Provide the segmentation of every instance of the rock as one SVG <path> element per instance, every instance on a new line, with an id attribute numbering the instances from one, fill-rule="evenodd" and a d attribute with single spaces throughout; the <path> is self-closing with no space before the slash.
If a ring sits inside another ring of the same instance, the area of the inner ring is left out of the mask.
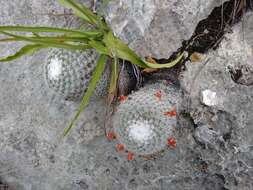
<path id="1" fill-rule="evenodd" d="M 187 69 L 184 73 L 181 81 L 184 92 L 182 96 L 188 101 L 182 103 L 191 113 L 179 114 L 185 117 L 176 129 L 175 138 L 177 143 L 174 149 L 166 150 L 153 160 L 144 161 L 143 158 L 137 157 L 130 163 L 124 155 L 115 151 L 115 142 L 109 142 L 104 136 L 105 107 L 102 102 L 93 103 L 83 112 L 76 126 L 67 137 L 59 142 L 59 138 L 78 105 L 77 103 L 64 101 L 47 89 L 43 79 L 43 65 L 47 52 L 43 50 L 31 57 L 24 57 L 12 62 L 0 64 L 0 184 L 5 184 L 12 190 L 79 190 L 83 189 L 96 190 L 104 189 L 117 190 L 135 189 L 156 190 L 179 189 L 252 189 L 252 143 L 252 107 L 252 85 L 236 83 L 233 78 L 231 72 L 246 62 L 240 60 L 247 60 L 250 55 L 252 44 L 251 14 L 247 14 L 244 21 L 250 24 L 244 26 L 246 43 L 242 43 L 242 39 L 233 37 L 242 35 L 241 26 L 233 28 L 234 33 L 227 35 L 223 45 L 215 52 L 210 52 L 202 63 L 187 64 Z M 73 20 L 71 16 L 35 15 L 41 13 L 55 12 L 61 14 L 69 11 L 63 9 L 53 0 L 18 0 L 8 1 L 0 0 L 0 24 L 22 24 L 60 26 L 72 26 L 79 21 Z M 207 89 L 216 93 L 216 97 L 221 100 L 215 105 L 203 104 L 201 92 Z M 19 47 L 17 43 L 1 45 L 0 51 L 2 56 L 12 53 Z M 168 14 L 165 10 L 157 9 L 154 14 Z M 159 6 L 164 9 L 165 5 L 170 6 L 170 2 L 164 1 Z M 197 132 L 203 126 L 208 126 L 208 130 Z M 196 73 L 200 73 L 192 86 Z M 164 56 L 168 56 L 168 50 L 164 51 Z M 242 81 L 247 81 L 249 77 L 244 77 Z M 204 138 L 208 133 L 210 139 Z M 205 65 L 206 59 L 210 61 Z M 214 130 L 210 135 L 209 130 Z M 234 51 L 240 47 L 240 51 Z M 202 144 L 207 144 L 204 148 Z M 196 139 L 197 135 L 201 138 Z"/>
<path id="2" fill-rule="evenodd" d="M 217 99 L 216 92 L 214 92 L 208 89 L 207 89 L 203 91 L 202 92 L 202 103 L 203 103 L 208 106 L 213 106 L 217 104 Z"/>
<path id="3" fill-rule="evenodd" d="M 247 40 L 253 37 L 251 27 L 253 23 L 253 16 L 252 12 L 245 15 L 245 25 L 238 24 L 232 28 L 232 32 L 225 35 L 225 40 L 222 41 L 219 48 L 215 51 L 210 51 L 205 55 L 202 56 L 202 61 L 196 63 L 186 62 L 186 70 L 183 74 L 181 84 L 184 90 L 184 94 L 185 100 L 183 104 L 185 109 L 190 113 L 197 127 L 194 131 L 194 135 L 197 143 L 205 145 L 206 149 L 201 152 L 201 157 L 212 162 L 208 159 L 215 157 L 214 153 L 219 155 L 215 163 L 209 164 L 215 166 L 209 171 L 216 172 L 217 167 L 220 167 L 219 174 L 223 175 L 228 189 L 240 188 L 247 189 L 253 184 L 249 181 L 253 176 L 251 167 L 253 163 L 247 159 L 245 155 L 253 155 L 251 147 L 252 142 L 253 122 L 253 89 L 251 71 L 252 66 L 251 61 L 253 57 L 253 45 L 252 40 Z M 247 171 L 239 169 L 241 160 L 248 160 L 244 162 Z M 236 76 L 235 72 L 241 72 Z"/>
<path id="4" fill-rule="evenodd" d="M 141 0 L 139 1 L 123 0 L 111 1 L 104 13 L 106 20 L 112 28 L 114 33 L 134 50 L 142 57 L 151 56 L 158 58 L 167 58 L 181 46 L 182 41 L 190 38 L 194 31 L 199 21 L 207 17 L 211 12 L 214 7 L 221 5 L 222 1 L 210 0 L 195 0 L 190 2 L 186 0 Z"/>

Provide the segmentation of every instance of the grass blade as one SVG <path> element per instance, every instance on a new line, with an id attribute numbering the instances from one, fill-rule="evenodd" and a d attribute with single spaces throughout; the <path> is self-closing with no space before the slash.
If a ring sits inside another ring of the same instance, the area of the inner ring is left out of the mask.
<path id="1" fill-rule="evenodd" d="M 104 46 L 103 42 L 99 41 L 91 40 L 89 42 L 90 47 L 91 46 L 99 52 L 99 53 L 109 55 L 110 54 L 108 48 L 105 46 Z"/>
<path id="2" fill-rule="evenodd" d="M 47 37 L 43 37 L 39 36 L 37 37 L 30 37 L 28 38 L 32 39 L 49 40 L 61 42 L 80 42 L 84 43 L 85 41 L 86 43 L 90 40 L 89 39 L 78 37 L 73 37 L 63 36 Z M 22 39 L 12 38 L 3 38 L 5 39 L 0 39 L 0 43 L 3 42 L 10 42 L 19 41 L 23 41 Z"/>
<path id="3" fill-rule="evenodd" d="M 91 48 L 91 46 L 87 44 L 77 45 L 70 44 L 66 43 L 60 42 L 56 40 L 43 39 L 35 37 L 29 37 L 16 35 L 6 32 L 0 31 L 0 33 L 1 33 L 8 36 L 12 37 L 16 39 L 16 41 L 22 41 L 33 42 L 33 43 L 45 45 L 49 47 L 63 48 L 67 49 L 78 50 L 82 50 Z"/>
<path id="4" fill-rule="evenodd" d="M 21 26 L 0 26 L 0 31 L 9 31 L 24 32 L 41 33 L 41 32 L 58 33 L 71 34 L 75 34 L 84 37 L 88 38 L 93 37 L 93 38 L 97 37 L 101 37 L 101 32 L 95 30 L 83 32 L 79 30 L 69 29 L 58 28 L 50 27 L 39 27 Z"/>
<path id="5" fill-rule="evenodd" d="M 61 42 L 77 42 L 86 43 L 90 40 L 87 38 L 76 37 L 60 36 L 57 36 L 53 37 L 31 37 L 31 39 L 47 40 L 51 40 Z"/>
<path id="6" fill-rule="evenodd" d="M 100 18 L 95 15 L 92 11 L 85 7 L 77 3 L 72 0 L 58 0 L 58 1 L 61 5 L 65 7 L 73 10 L 74 14 L 82 19 L 83 19 L 87 22 L 91 24 L 98 24 Z"/>
<path id="7" fill-rule="evenodd" d="M 183 58 L 184 54 L 185 53 L 181 53 L 176 59 L 168 63 L 164 64 L 156 64 L 145 61 L 142 61 L 146 63 L 145 64 L 150 68 L 160 69 L 161 68 L 170 68 L 174 66 L 178 63 L 179 63 L 182 58 Z"/>
<path id="8" fill-rule="evenodd" d="M 29 44 L 31 45 L 27 45 L 23 47 L 17 52 L 14 54 L 4 58 L 0 58 L 0 62 L 5 62 L 9 61 L 14 60 L 24 55 L 30 54 L 28 55 L 30 55 L 34 53 L 38 50 L 43 48 L 47 48 L 47 46 L 39 44 Z"/>
<path id="9" fill-rule="evenodd" d="M 184 53 L 180 54 L 176 59 L 169 63 L 163 64 L 156 64 L 152 63 L 142 60 L 125 44 L 120 40 L 114 37 L 112 33 L 110 31 L 105 37 L 104 41 L 108 48 L 112 50 L 116 55 L 117 56 L 122 59 L 127 60 L 136 65 L 142 68 L 157 68 L 155 69 L 164 68 L 170 68 L 174 66 L 178 63 L 180 62 L 184 55 Z"/>
<path id="10" fill-rule="evenodd" d="M 73 119 L 71 121 L 68 127 L 66 128 L 65 129 L 63 133 L 63 137 L 66 136 L 73 127 L 76 121 L 80 115 L 80 114 L 84 109 L 87 105 L 89 101 L 89 99 L 93 92 L 100 77 L 104 69 L 105 64 L 106 60 L 106 55 L 101 55 L 98 61 L 95 69 L 92 75 L 92 77 L 89 83 L 87 90 L 84 95 L 80 104 Z"/>
<path id="11" fill-rule="evenodd" d="M 125 44 L 120 40 L 114 37 L 112 33 L 113 32 L 109 32 L 105 35 L 104 42 L 109 49 L 115 53 L 115 56 L 124 60 L 130 61 L 132 63 L 138 66 L 143 68 L 147 68 L 147 66 L 132 50 Z"/>

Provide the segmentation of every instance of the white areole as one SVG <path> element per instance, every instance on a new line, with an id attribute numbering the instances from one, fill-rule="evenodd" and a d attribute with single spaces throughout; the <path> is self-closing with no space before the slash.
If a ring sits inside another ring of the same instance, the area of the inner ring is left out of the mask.
<path id="1" fill-rule="evenodd" d="M 52 80 L 57 80 L 59 76 L 60 76 L 62 71 L 62 67 L 61 60 L 57 59 L 59 58 L 54 58 L 50 61 L 52 62 L 48 65 L 48 77 Z"/>
<path id="2" fill-rule="evenodd" d="M 137 121 L 137 122 L 130 125 L 129 128 L 129 136 L 133 139 L 140 142 L 144 142 L 150 138 L 152 134 L 152 128 L 148 122 L 146 121 Z"/>

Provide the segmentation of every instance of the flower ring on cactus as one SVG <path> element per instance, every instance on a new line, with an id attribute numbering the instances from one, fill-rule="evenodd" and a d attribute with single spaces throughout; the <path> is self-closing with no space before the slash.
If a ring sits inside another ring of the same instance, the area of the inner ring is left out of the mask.
<path id="1" fill-rule="evenodd" d="M 168 145 L 175 146 L 174 140 L 172 143 L 172 140 L 168 141 L 173 135 L 175 126 L 177 121 L 175 115 L 169 117 L 163 114 L 168 110 L 173 110 L 173 114 L 177 103 L 179 92 L 174 86 L 170 85 L 166 86 L 166 85 L 162 83 L 148 85 L 138 91 L 131 94 L 128 97 L 124 102 L 120 104 L 118 108 L 113 117 L 113 128 L 117 138 L 120 144 L 124 145 L 125 149 L 128 151 L 138 155 L 151 155 L 156 153 L 166 148 Z M 159 92 L 159 100 L 156 96 L 157 92 Z"/>
<path id="2" fill-rule="evenodd" d="M 92 29 L 88 29 L 85 31 L 78 29 L 70 29 L 50 27 L 16 26 L 0 26 L 0 34 L 7 37 L 0 39 L 0 43 L 13 42 L 24 42 L 28 43 L 14 54 L 0 59 L 0 62 L 4 62 L 13 60 L 19 58 L 24 55 L 30 55 L 41 49 L 50 48 L 59 48 L 71 50 L 78 50 L 83 51 L 84 56 L 79 52 L 76 58 L 68 58 L 61 64 L 57 64 L 57 60 L 62 60 L 62 59 L 53 55 L 46 68 L 46 79 L 49 87 L 62 94 L 65 98 L 75 99 L 83 96 L 82 100 L 74 116 L 69 125 L 64 131 L 64 137 L 74 125 L 80 114 L 87 105 L 91 96 L 92 96 L 100 77 L 103 73 L 107 58 L 108 56 L 113 60 L 112 62 L 111 81 L 108 90 L 108 94 L 114 95 L 117 90 L 117 66 L 120 60 L 125 60 L 137 67 L 144 68 L 155 68 L 153 69 L 170 68 L 180 62 L 184 55 L 184 52 L 179 53 L 176 59 L 166 64 L 159 64 L 150 62 L 142 59 L 122 41 L 115 36 L 103 18 L 96 14 L 86 7 L 72 0 L 56 0 L 64 7 L 72 10 L 74 15 L 78 17 L 90 25 Z M 91 51 L 85 52 L 88 49 L 94 49 L 100 54 L 96 64 L 91 66 L 85 71 L 79 71 L 78 68 L 82 69 L 84 67 L 88 66 L 88 62 L 94 58 L 93 53 L 89 59 L 86 55 Z M 66 63 L 72 59 L 74 59 L 74 63 L 68 64 Z M 58 51 L 57 55 L 61 54 L 62 49 Z M 87 60 L 79 60 L 83 57 Z M 74 71 L 76 75 L 71 75 Z M 90 80 L 85 80 L 89 78 L 90 76 Z"/>

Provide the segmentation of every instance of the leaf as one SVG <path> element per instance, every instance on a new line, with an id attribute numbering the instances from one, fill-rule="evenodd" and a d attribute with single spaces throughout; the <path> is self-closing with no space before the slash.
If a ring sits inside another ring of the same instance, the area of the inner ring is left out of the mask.
<path id="1" fill-rule="evenodd" d="M 5 39 L 0 39 L 0 43 L 3 42 L 10 42 L 19 41 L 14 38 L 3 38 Z"/>
<path id="2" fill-rule="evenodd" d="M 184 54 L 185 53 L 181 53 L 176 59 L 168 63 L 164 64 L 156 64 L 145 61 L 144 61 L 146 65 L 150 68 L 157 68 L 155 69 L 164 68 L 170 68 L 174 66 L 178 63 L 179 63 L 182 58 L 183 58 Z"/>
<path id="3" fill-rule="evenodd" d="M 192 62 L 197 62 L 201 61 L 201 57 L 200 54 L 199 54 L 195 52 L 192 54 L 191 53 L 190 60 Z"/>
<path id="4" fill-rule="evenodd" d="M 67 49 L 78 50 L 82 50 L 91 48 L 91 46 L 87 44 L 77 45 L 70 44 L 57 41 L 57 40 L 34 37 L 29 37 L 16 35 L 6 32 L 0 31 L 0 33 L 13 37 L 16 41 L 22 41 L 33 42 L 33 43 L 45 45 L 49 47 L 63 48 Z"/>
<path id="5" fill-rule="evenodd" d="M 89 43 L 90 47 L 91 46 L 99 52 L 99 53 L 109 55 L 109 51 L 107 47 L 105 46 L 104 45 L 101 41 L 90 40 Z"/>
<path id="6" fill-rule="evenodd" d="M 23 47 L 17 52 L 14 54 L 7 57 L 3 58 L 0 59 L 0 62 L 5 62 L 9 61 L 14 60 L 24 55 L 30 54 L 28 55 L 30 55 L 34 53 L 38 50 L 42 48 L 47 48 L 47 46 L 39 44 L 30 44 L 32 45 L 27 45 Z"/>
<path id="7" fill-rule="evenodd" d="M 153 73 L 159 70 L 155 68 L 146 68 L 144 69 L 140 72 L 145 73 Z"/>
<path id="8" fill-rule="evenodd" d="M 146 58 L 145 56 L 145 60 L 151 63 L 158 64 L 156 61 L 157 60 L 154 60 L 151 56 L 147 56 Z"/>
<path id="9" fill-rule="evenodd" d="M 113 36 L 112 32 L 108 32 L 105 36 L 104 41 L 106 45 L 111 51 L 112 54 L 115 54 L 115 56 L 124 60 L 130 61 L 132 63 L 138 66 L 143 68 L 147 68 L 147 67 L 143 61 L 125 44 L 120 40 Z M 114 55 L 112 55 L 110 56 L 114 57 Z"/>
<path id="10" fill-rule="evenodd" d="M 40 35 L 35 32 L 32 32 L 32 34 L 36 37 L 40 37 Z"/>
<path id="11" fill-rule="evenodd" d="M 73 10 L 74 14 L 82 19 L 83 19 L 87 22 L 91 24 L 98 24 L 100 18 L 96 15 L 90 10 L 84 6 L 81 5 L 77 3 L 72 0 L 58 0 L 58 1 L 61 5 L 65 7 Z"/>
<path id="12" fill-rule="evenodd" d="M 29 37 L 30 39 L 49 40 L 60 42 L 79 42 L 83 43 L 86 42 L 86 43 L 90 40 L 82 37 L 74 37 L 64 36 L 66 35 L 62 36 L 44 37 L 38 36 L 36 37 L 32 36 L 34 37 Z M 11 38 L 7 38 L 3 39 L 0 39 L 0 42 L 10 42 L 19 41 L 23 41 L 23 39 Z M 0 32 L 1 34 L 1 30 Z"/>
<path id="13" fill-rule="evenodd" d="M 88 31 L 84 32 L 79 30 L 69 29 L 58 28 L 50 27 L 39 27 L 21 26 L 0 26 L 0 31 L 8 31 L 25 32 L 39 33 L 41 32 L 58 33 L 63 33 L 77 35 L 84 37 L 90 38 L 93 37 L 93 38 L 97 37 L 101 37 L 102 33 L 96 30 Z"/>
<path id="14" fill-rule="evenodd" d="M 61 36 L 57 36 L 51 37 L 51 36 L 49 37 L 29 37 L 32 39 L 45 40 L 49 40 L 61 42 L 77 42 L 86 43 L 90 40 L 89 39 L 82 37 L 77 37 Z"/>
<path id="15" fill-rule="evenodd" d="M 92 94 L 101 75 L 104 69 L 105 64 L 106 60 L 106 55 L 100 55 L 99 59 L 98 60 L 97 64 L 93 73 L 86 92 L 85 93 L 79 106 L 74 117 L 71 121 L 68 127 L 66 128 L 65 129 L 63 133 L 63 137 L 66 136 L 73 127 L 76 121 L 80 115 L 80 114 L 84 109 L 87 105 Z"/>
<path id="16" fill-rule="evenodd" d="M 152 73 L 158 71 L 158 69 L 154 68 L 146 68 L 142 70 L 142 73 Z M 145 59 L 146 61 L 151 63 L 158 64 L 151 56 L 147 56 Z"/>

